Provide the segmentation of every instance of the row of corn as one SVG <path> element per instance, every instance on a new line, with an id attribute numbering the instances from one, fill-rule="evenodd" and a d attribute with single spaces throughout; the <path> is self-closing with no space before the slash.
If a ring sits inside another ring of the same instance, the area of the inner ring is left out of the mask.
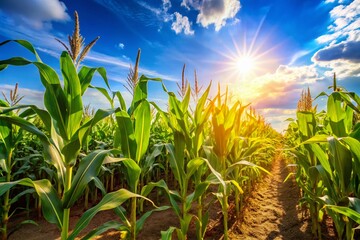
<path id="1" fill-rule="evenodd" d="M 326 109 L 317 113 L 317 108 L 312 106 L 312 99 L 309 89 L 303 92 L 299 101 L 296 119 L 291 119 L 285 135 L 288 147 L 288 151 L 294 159 L 297 170 L 294 174 L 296 181 L 300 187 L 302 195 L 301 203 L 308 207 L 311 218 L 313 235 L 318 239 L 322 239 L 321 225 L 326 216 L 332 218 L 338 239 L 353 240 L 360 223 L 360 125 L 359 119 L 360 109 L 360 99 L 357 94 L 337 86 L 335 74 L 331 94 L 323 92 L 317 97 L 327 97 Z"/>

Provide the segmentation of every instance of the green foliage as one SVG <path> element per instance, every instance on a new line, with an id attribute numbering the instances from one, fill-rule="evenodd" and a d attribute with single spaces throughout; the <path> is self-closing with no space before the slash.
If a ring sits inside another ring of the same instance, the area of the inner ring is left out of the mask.
<path id="1" fill-rule="evenodd" d="M 75 239 L 98 212 L 112 209 L 119 217 L 119 221 L 110 221 L 89 232 L 83 239 L 88 239 L 110 229 L 117 229 L 123 239 L 135 239 L 151 214 L 172 208 L 178 218 L 179 227 L 172 226 L 161 234 L 163 239 L 171 239 L 174 232 L 179 239 L 186 239 L 190 224 L 195 223 L 197 239 L 204 239 L 209 218 L 209 207 L 204 199 L 210 198 L 210 202 L 219 201 L 224 217 L 224 239 L 228 239 L 228 218 L 229 196 L 234 195 L 238 218 L 240 214 L 244 195 L 250 192 L 255 181 L 264 173 L 269 174 L 267 168 L 275 154 L 275 149 L 280 137 L 263 118 L 247 105 L 242 105 L 240 101 L 231 102 L 226 91 L 225 96 L 219 91 L 211 99 L 211 83 L 201 95 L 198 85 L 193 94 L 189 84 L 183 87 L 181 97 L 167 90 L 160 79 L 141 76 L 134 84 L 132 91 L 133 97 L 128 108 L 120 91 L 111 91 L 104 68 L 93 68 L 82 66 L 78 71 L 67 51 L 60 55 L 60 77 L 53 68 L 41 61 L 34 47 L 26 41 L 21 40 L 16 42 L 35 55 L 34 61 L 19 57 L 0 60 L 0 70 L 5 70 L 8 65 L 14 66 L 33 65 L 38 70 L 44 89 L 44 109 L 31 105 L 10 105 L 0 100 L 0 160 L 1 174 L 10 173 L 10 177 L 0 182 L 0 195 L 10 195 L 2 205 L 7 206 L 24 195 L 36 192 L 40 200 L 37 206 L 41 206 L 45 219 L 57 225 L 61 233 L 61 239 Z M 88 88 L 96 89 L 108 99 L 111 109 L 91 111 L 83 103 L 83 96 Z M 168 97 L 168 110 L 164 111 L 153 102 L 148 101 L 148 81 L 160 82 Z M 297 124 L 293 124 L 293 132 L 309 141 L 317 141 L 312 138 L 319 127 L 312 125 L 314 116 L 303 113 L 306 124 L 299 133 Z M 354 148 L 357 154 L 346 157 L 360 159 L 359 148 L 350 137 L 336 140 L 333 151 L 334 156 L 345 149 Z M 83 199 L 85 211 L 69 235 L 70 209 Z M 304 152 L 298 155 L 305 156 L 310 149 L 323 163 L 329 158 L 322 152 L 323 146 L 308 147 L 312 142 L 302 144 Z M 354 184 L 348 177 L 349 169 L 344 167 L 344 172 L 334 177 L 343 181 L 348 192 Z M 149 199 L 155 194 L 165 194 L 171 206 L 155 206 L 154 202 L 162 202 Z M 100 74 L 107 88 L 93 86 L 91 82 L 96 72 Z M 308 170 L 309 174 L 329 174 L 334 166 L 328 164 L 323 170 Z M 22 186 L 23 193 L 17 195 L 9 193 L 16 186 Z M 155 207 L 144 213 L 144 206 L 147 202 Z M 14 151 L 15 155 L 9 165 L 9 152 Z M 196 212 L 191 211 L 194 203 L 198 203 Z M 344 119 L 344 126 L 350 126 L 349 120 Z M 94 206 L 88 208 L 90 197 Z M 350 117 L 349 108 L 345 112 L 346 117 Z M 97 202 L 99 190 L 102 198 Z M 208 188 L 215 184 L 218 188 Z M 15 115 L 20 109 L 22 114 Z M 196 99 L 194 104 L 191 95 Z M 117 100 L 119 107 L 115 108 Z"/>
<path id="2" fill-rule="evenodd" d="M 321 231 L 320 224 L 324 211 L 333 219 L 339 239 L 353 239 L 354 235 L 354 229 L 359 222 L 356 213 L 360 212 L 359 204 L 360 200 L 359 187 L 359 160 L 360 140 L 357 136 L 357 126 L 354 122 L 354 115 L 358 114 L 359 110 L 357 106 L 359 102 L 359 98 L 354 92 L 347 92 L 336 87 L 334 91 L 329 96 L 322 92 L 320 96 L 328 96 L 327 108 L 326 112 L 317 114 L 312 112 L 297 112 L 297 122 L 290 123 L 287 134 L 288 144 L 294 147 L 291 151 L 296 156 L 295 160 L 298 166 L 296 176 L 296 180 L 303 191 L 303 201 L 308 203 L 312 220 L 312 229 L 315 236 L 321 239 Z M 336 79 L 334 78 L 334 87 L 336 85 Z"/>

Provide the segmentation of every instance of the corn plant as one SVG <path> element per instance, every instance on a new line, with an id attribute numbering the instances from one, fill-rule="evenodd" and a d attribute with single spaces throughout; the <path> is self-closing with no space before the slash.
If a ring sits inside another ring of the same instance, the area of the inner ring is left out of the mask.
<path id="1" fill-rule="evenodd" d="M 119 100 L 120 108 L 115 114 L 116 122 L 116 126 L 114 138 L 114 147 L 119 148 L 121 152 L 122 159 L 121 163 L 125 172 L 126 180 L 127 184 L 132 192 L 136 194 L 138 193 L 145 198 L 155 187 L 163 188 L 170 195 L 169 191 L 165 182 L 161 180 L 155 183 L 151 182 L 144 186 L 141 182 L 142 177 L 145 173 L 148 163 L 145 154 L 147 153 L 150 140 L 151 116 L 150 104 L 147 99 L 147 85 L 149 80 L 158 81 L 162 81 L 159 79 L 152 79 L 142 76 L 133 84 L 133 98 L 130 107 L 127 109 L 125 102 L 120 92 L 109 92 L 105 89 L 101 88 L 96 88 L 108 99 L 111 106 L 113 107 L 115 103 L 115 98 Z M 137 211 L 139 207 L 142 211 L 142 202 L 138 203 L 137 199 L 133 198 L 131 201 L 129 220 L 122 212 L 116 212 L 123 223 L 120 223 L 112 221 L 101 226 L 93 231 L 98 232 L 113 228 L 118 229 L 121 224 L 125 223 L 121 229 L 128 234 L 131 239 L 136 239 L 137 235 L 142 228 L 147 218 L 155 211 L 160 211 L 168 209 L 168 206 L 162 206 L 145 213 L 137 220 Z M 154 158 L 157 154 L 155 150 L 150 158 Z M 139 52 L 138 53 L 137 62 L 136 66 L 138 66 Z M 133 73 L 137 75 L 137 67 Z M 111 161 L 106 163 L 112 163 Z"/>
<path id="2" fill-rule="evenodd" d="M 96 181 L 96 177 L 106 157 L 113 154 L 118 154 L 119 151 L 109 150 L 100 150 L 92 152 L 78 162 L 79 153 L 93 125 L 114 113 L 116 109 L 105 110 L 99 109 L 91 119 L 81 124 L 83 111 L 82 96 L 90 85 L 92 77 L 96 71 L 103 77 L 108 86 L 105 69 L 83 67 L 77 72 L 74 63 L 67 52 L 62 53 L 60 59 L 60 68 L 63 76 L 64 86 L 61 86 L 59 77 L 53 69 L 42 62 L 34 48 L 29 42 L 22 40 L 14 41 L 32 52 L 36 57 L 37 61 L 31 61 L 20 57 L 16 57 L 0 61 L 3 70 L 9 65 L 19 66 L 33 64 L 39 71 L 41 81 L 45 88 L 44 103 L 46 110 L 39 109 L 35 106 L 19 106 L 7 108 L 1 108 L 0 120 L 17 126 L 36 135 L 43 143 L 45 158 L 56 168 L 59 187 L 57 193 L 49 180 L 43 179 L 34 181 L 28 178 L 21 179 L 17 181 L 0 183 L 0 195 L 2 195 L 12 187 L 18 184 L 34 188 L 41 199 L 43 213 L 46 220 L 57 225 L 61 231 L 61 239 L 73 239 L 89 222 L 92 217 L 99 211 L 115 208 L 126 200 L 139 196 L 124 189 L 105 195 L 100 203 L 85 212 L 71 235 L 68 234 L 69 228 L 70 209 L 81 195 L 90 181 Z M 20 117 L 14 116 L 6 116 L 5 113 L 20 108 L 28 108 L 35 112 L 41 119 L 50 136 L 48 136 L 31 123 Z M 74 166 L 78 166 L 76 173 L 73 173 Z M 1 46 L 10 41 L 0 42 Z M 121 162 L 124 159 L 116 159 Z"/>
<path id="3" fill-rule="evenodd" d="M 212 122 L 213 142 L 213 152 L 216 158 L 209 158 L 211 164 L 220 175 L 220 177 L 224 183 L 219 185 L 219 190 L 216 195 L 220 203 L 222 208 L 224 231 L 224 239 L 228 239 L 228 210 L 229 206 L 228 199 L 231 193 L 232 186 L 233 188 L 234 186 L 237 197 L 244 192 L 240 185 L 242 180 L 238 178 L 238 167 L 245 166 L 268 172 L 263 168 L 244 159 L 239 159 L 242 150 L 241 145 L 234 146 L 241 143 L 235 139 L 239 139 L 240 130 L 245 130 L 240 128 L 241 116 L 247 106 L 242 106 L 237 100 L 230 108 L 228 101 L 228 93 L 226 89 L 224 99 L 222 96 L 219 85 L 217 94 L 212 101 L 213 105 L 212 117 L 211 118 Z M 233 149 L 235 153 L 233 156 L 232 162 L 230 162 L 230 154 Z M 250 150 L 248 157 L 251 155 L 253 150 Z M 252 132 L 251 128 L 248 128 L 249 132 Z M 230 174 L 235 170 L 235 174 Z M 210 152 L 207 156 L 211 156 Z"/>
<path id="4" fill-rule="evenodd" d="M 204 131 L 209 116 L 211 112 L 211 105 L 206 103 L 210 89 L 210 85 L 199 99 L 193 117 L 189 111 L 190 96 L 191 90 L 189 84 L 184 92 L 182 102 L 177 98 L 173 92 L 168 92 L 169 100 L 169 112 L 164 112 L 154 104 L 158 111 L 171 130 L 173 137 L 173 143 L 169 143 L 165 145 L 169 158 L 169 164 L 178 187 L 178 191 L 172 191 L 172 196 L 180 202 L 180 208 L 176 202 L 171 201 L 172 206 L 180 222 L 180 228 L 171 227 L 166 231 L 162 232 L 162 239 L 170 239 L 172 232 L 176 231 L 177 235 L 179 239 L 186 239 L 190 222 L 195 216 L 197 229 L 197 239 L 203 239 L 205 233 L 208 217 L 207 213 L 203 214 L 203 209 L 202 196 L 205 192 L 210 184 L 214 182 L 212 179 L 204 179 L 204 175 L 209 168 L 215 174 L 215 178 L 219 176 L 206 159 L 202 158 L 201 153 L 204 141 Z M 198 200 L 198 211 L 196 216 L 190 213 L 191 204 Z M 193 192 L 189 193 L 192 189 L 190 183 L 194 184 Z M 221 181 L 217 179 L 216 184 Z"/>

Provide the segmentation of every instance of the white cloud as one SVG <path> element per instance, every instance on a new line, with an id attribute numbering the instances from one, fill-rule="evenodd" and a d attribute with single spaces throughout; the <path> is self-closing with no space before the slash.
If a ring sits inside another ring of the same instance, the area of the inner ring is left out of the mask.
<path id="1" fill-rule="evenodd" d="M 296 111 L 298 101 L 301 95 L 302 90 L 310 86 L 312 94 L 316 94 L 320 92 L 319 87 L 322 91 L 322 81 L 321 77 L 317 71 L 315 65 L 314 65 L 301 66 L 293 67 L 295 66 L 280 65 L 276 71 L 256 78 L 249 81 L 243 81 L 229 84 L 229 88 L 244 104 L 249 103 L 271 123 L 272 127 L 281 132 L 289 124 L 283 120 L 294 116 Z"/>
<path id="2" fill-rule="evenodd" d="M 360 77 L 360 64 L 359 66 L 360 57 L 359 53 L 360 49 L 360 0 L 355 0 L 347 5 L 340 4 L 343 2 L 338 1 L 338 5 L 336 6 L 330 11 L 331 23 L 328 27 L 328 32 L 316 39 L 318 43 L 325 44 L 325 46 L 316 52 L 312 58 L 312 60 L 317 66 L 325 68 L 324 76 L 330 76 L 335 72 L 339 78 L 354 77 Z"/>
<path id="3" fill-rule="evenodd" d="M 213 24 L 215 26 L 215 30 L 218 31 L 223 27 L 224 27 L 229 19 L 235 19 L 230 24 L 236 24 L 239 20 L 235 18 L 236 15 L 240 9 L 241 5 L 239 0 L 207 0 L 203 1 L 197 0 L 182 0 L 181 5 L 188 10 L 194 9 L 198 11 L 199 13 L 197 17 L 197 23 L 204 27 L 208 27 L 208 26 Z"/>
<path id="4" fill-rule="evenodd" d="M 330 15 L 332 22 L 328 27 L 329 31 L 325 34 L 317 38 L 318 43 L 336 43 L 337 39 L 341 38 L 347 40 L 350 38 L 355 39 L 360 39 L 360 0 L 355 0 L 348 5 L 339 5 L 335 7 L 330 11 Z"/>
<path id="5" fill-rule="evenodd" d="M 172 24 L 172 30 L 174 30 L 176 34 L 178 34 L 182 32 L 187 35 L 193 35 L 194 33 L 194 32 L 191 28 L 191 24 L 189 21 L 188 17 L 184 16 L 177 12 L 174 13 L 174 14 L 176 18 L 174 22 Z"/>
<path id="6" fill-rule="evenodd" d="M 51 28 L 51 21 L 69 21 L 70 19 L 69 15 L 66 12 L 67 9 L 64 3 L 58 0 L 25 0 L 27 1 L 19 0 L 2 0 L 0 3 L 0 8 L 2 12 L 8 15 L 11 15 L 13 20 L 20 25 L 29 26 L 35 29 Z"/>
<path id="7" fill-rule="evenodd" d="M 295 108 L 301 92 L 305 88 L 313 84 L 321 78 L 316 70 L 315 65 L 293 67 L 285 65 L 280 65 L 277 70 L 273 73 L 266 74 L 251 80 L 252 81 L 244 81 L 233 83 L 230 87 L 240 98 L 242 100 L 246 102 L 251 102 L 256 109 L 275 108 L 283 109 L 292 107 Z"/>
<path id="8" fill-rule="evenodd" d="M 119 48 L 124 49 L 125 46 L 124 43 L 119 43 L 118 46 Z"/>
<path id="9" fill-rule="evenodd" d="M 189 10 L 192 8 L 197 9 L 199 9 L 201 5 L 201 1 L 199 0 L 182 0 L 181 5 L 182 6 Z"/>
<path id="10" fill-rule="evenodd" d="M 335 72 L 339 80 L 343 80 L 344 78 L 351 77 L 360 77 L 360 68 L 359 63 L 353 62 L 351 62 L 347 60 L 334 60 L 330 61 L 316 62 L 317 66 L 319 66 L 327 69 L 324 73 L 325 76 L 330 78 L 332 77 Z"/>
<path id="11" fill-rule="evenodd" d="M 336 1 L 334 0 L 325 0 L 324 2 L 325 4 L 334 3 Z"/>
<path id="12" fill-rule="evenodd" d="M 163 10 L 166 12 L 170 9 L 172 5 L 170 0 L 163 0 Z"/>
<path id="13" fill-rule="evenodd" d="M 226 20 L 234 18 L 240 9 L 241 5 L 239 0 L 209 0 L 207 1 L 203 1 L 201 6 L 199 15 L 197 17 L 197 23 L 200 23 L 203 27 L 207 27 L 213 23 L 216 31 L 219 31 L 222 27 L 226 25 Z"/>
<path id="14" fill-rule="evenodd" d="M 286 109 L 268 108 L 264 108 L 266 109 L 261 109 L 257 110 L 258 113 L 265 117 L 266 121 L 271 123 L 271 126 L 276 130 L 281 133 L 282 132 L 286 129 L 289 123 L 289 122 L 284 120 L 297 117 L 296 116 L 296 110 L 295 108 L 291 109 Z"/>

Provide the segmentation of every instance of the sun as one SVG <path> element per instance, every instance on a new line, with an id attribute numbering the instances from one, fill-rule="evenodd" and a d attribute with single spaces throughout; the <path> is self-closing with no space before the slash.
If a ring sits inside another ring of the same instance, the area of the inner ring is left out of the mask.
<path id="1" fill-rule="evenodd" d="M 236 70 L 242 75 L 246 75 L 252 73 L 256 68 L 256 61 L 254 57 L 250 56 L 241 56 L 237 58 L 234 63 L 235 67 Z"/>

